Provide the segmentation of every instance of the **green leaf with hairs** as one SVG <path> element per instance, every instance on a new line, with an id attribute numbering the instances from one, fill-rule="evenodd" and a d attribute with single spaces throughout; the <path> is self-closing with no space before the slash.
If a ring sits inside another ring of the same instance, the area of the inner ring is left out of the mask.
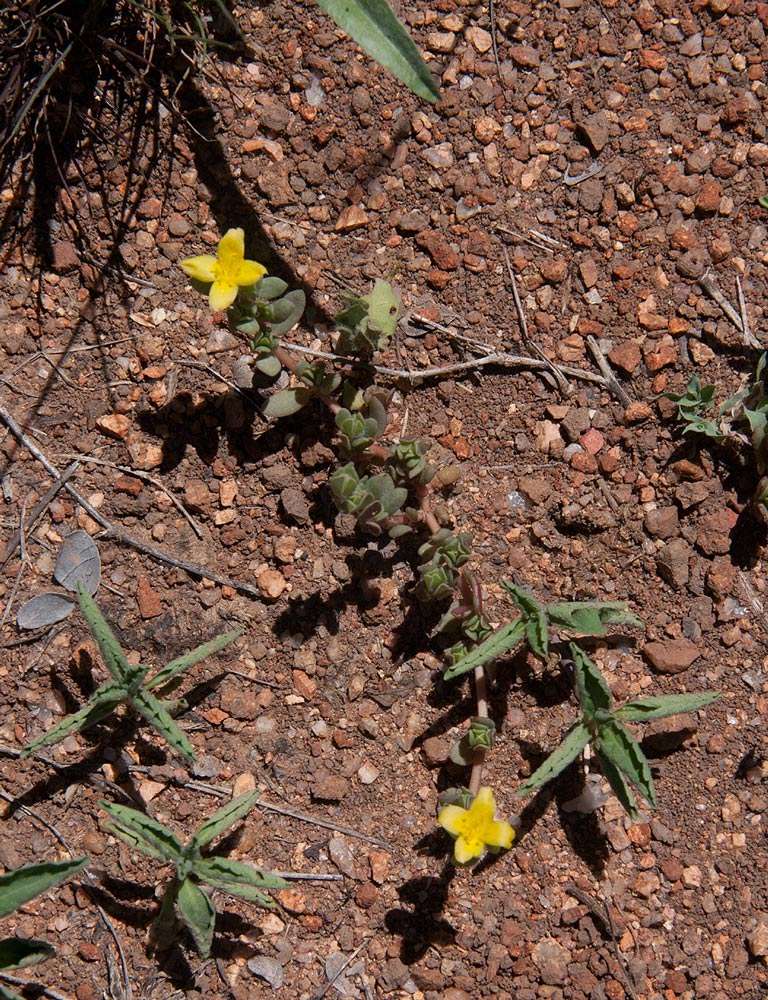
<path id="1" fill-rule="evenodd" d="M 242 635 L 243 629 L 236 629 L 222 634 L 175 659 L 166 665 L 145 684 L 145 690 L 151 690 L 164 687 L 177 676 L 204 659 L 222 649 Z"/>
<path id="2" fill-rule="evenodd" d="M 25 866 L 11 870 L 0 876 L 0 918 L 13 912 L 25 903 L 66 881 L 84 869 L 90 861 L 87 857 L 77 859 L 55 862 L 44 862 Z"/>
<path id="3" fill-rule="evenodd" d="M 193 864 L 193 870 L 200 880 L 210 885 L 246 898 L 252 897 L 238 890 L 244 889 L 269 890 L 277 890 L 289 887 L 289 883 L 279 876 L 264 872 L 240 861 L 219 857 L 197 859 Z"/>
<path id="4" fill-rule="evenodd" d="M 127 693 L 121 682 L 109 681 L 96 689 L 90 700 L 79 711 L 67 716 L 43 734 L 29 742 L 22 750 L 22 756 L 29 756 L 41 747 L 58 743 L 71 733 L 88 729 L 110 714 L 119 704 L 127 698 Z"/>
<path id="5" fill-rule="evenodd" d="M 518 646 L 525 636 L 525 623 L 522 618 L 517 620 L 498 629 L 489 637 L 473 649 L 465 656 L 454 663 L 444 672 L 444 680 L 451 680 L 498 658 Z"/>
<path id="6" fill-rule="evenodd" d="M 205 958 L 209 957 L 213 940 L 216 912 L 208 895 L 198 886 L 189 879 L 185 879 L 180 885 L 176 902 L 177 908 L 180 916 L 190 931 L 196 946 L 201 956 Z"/>
<path id="7" fill-rule="evenodd" d="M 77 591 L 80 608 L 94 639 L 98 645 L 105 665 L 115 680 L 124 682 L 131 676 L 133 672 L 119 643 L 93 598 L 85 589 L 79 581 Z"/>
<path id="8" fill-rule="evenodd" d="M 542 660 L 548 656 L 548 623 L 546 615 L 546 609 L 526 590 L 514 584 L 505 581 L 501 584 L 513 598 L 522 612 L 525 623 L 526 638 L 533 653 Z"/>
<path id="9" fill-rule="evenodd" d="M 564 602 L 547 605 L 545 609 L 551 625 L 582 635 L 602 636 L 606 634 L 608 625 L 629 625 L 635 627 L 642 625 L 641 621 L 629 611 L 626 602 Z"/>
<path id="10" fill-rule="evenodd" d="M 173 719 L 165 706 L 161 702 L 145 689 L 140 689 L 131 696 L 131 704 L 163 737 L 172 749 L 182 756 L 191 761 L 195 760 L 194 748 L 185 735 Z"/>
<path id="11" fill-rule="evenodd" d="M 722 697 L 719 691 L 705 691 L 704 692 L 673 695 L 653 696 L 635 699 L 621 706 L 615 713 L 616 718 L 628 722 L 641 722 L 698 710 Z"/>
<path id="12" fill-rule="evenodd" d="M 590 737 L 589 731 L 583 723 L 579 722 L 570 729 L 560 744 L 546 759 L 539 767 L 514 793 L 516 797 L 524 797 L 535 791 L 564 771 L 580 754 L 589 741 Z"/>
<path id="13" fill-rule="evenodd" d="M 172 832 L 153 818 L 144 813 L 126 806 L 114 804 L 103 801 L 99 803 L 110 818 L 109 829 L 131 846 L 152 858 L 177 864 L 184 860 L 184 849 Z"/>
<path id="14" fill-rule="evenodd" d="M 255 791 L 237 797 L 215 812 L 199 827 L 192 839 L 192 843 L 197 850 L 207 845 L 249 813 L 257 803 L 260 793 Z"/>
<path id="15" fill-rule="evenodd" d="M 585 651 L 575 643 L 570 643 L 570 650 L 574 666 L 574 678 L 577 695 L 583 715 L 588 719 L 592 720 L 597 712 L 610 712 L 612 701 L 610 690 L 606 681 L 596 664 L 589 658 Z"/>
<path id="16" fill-rule="evenodd" d="M 14 937 L 0 940 L 0 969 L 19 969 L 38 964 L 52 957 L 55 953 L 55 949 L 47 942 L 34 939 L 23 939 Z"/>
<path id="17" fill-rule="evenodd" d="M 651 806 L 655 808 L 657 801 L 650 766 L 640 746 L 626 729 L 615 720 L 600 725 L 596 743 L 601 758 L 607 758 L 642 795 Z"/>
<path id="18" fill-rule="evenodd" d="M 440 95 L 437 86 L 409 33 L 395 15 L 386 0 L 317 0 L 320 6 L 371 57 L 401 80 L 416 95 L 430 102 L 436 101 Z"/>
<path id="19" fill-rule="evenodd" d="M 603 772 L 612 790 L 627 813 L 633 821 L 637 821 L 640 817 L 635 797 L 631 789 L 625 780 L 621 772 L 611 761 L 608 757 L 598 751 L 597 755 Z"/>

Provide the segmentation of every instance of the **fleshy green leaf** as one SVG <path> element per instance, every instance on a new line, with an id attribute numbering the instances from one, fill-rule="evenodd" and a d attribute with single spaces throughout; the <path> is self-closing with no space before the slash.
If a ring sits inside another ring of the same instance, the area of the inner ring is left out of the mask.
<path id="1" fill-rule="evenodd" d="M 253 288 L 253 293 L 256 298 L 266 300 L 271 300 L 276 299 L 283 295 L 288 289 L 288 285 L 284 280 L 274 276 L 264 276 Z"/>
<path id="2" fill-rule="evenodd" d="M 641 722 L 697 710 L 715 701 L 721 696 L 719 692 L 711 691 L 673 695 L 646 697 L 632 700 L 619 708 L 615 713 L 616 718 L 629 722 Z"/>
<path id="3" fill-rule="evenodd" d="M 423 61 L 415 44 L 406 30 L 385 0 L 318 0 L 319 5 L 346 32 L 359 44 L 364 51 L 408 86 L 415 94 L 428 101 L 436 101 L 440 94 L 429 70 Z"/>
<path id="4" fill-rule="evenodd" d="M 96 689 L 90 700 L 79 711 L 67 716 L 42 735 L 34 739 L 23 748 L 22 755 L 27 756 L 33 753 L 41 747 L 58 743 L 71 733 L 88 729 L 111 713 L 128 696 L 125 688 L 118 681 L 109 681 Z"/>
<path id="5" fill-rule="evenodd" d="M 170 662 L 145 684 L 145 690 L 151 690 L 164 687 L 174 678 L 202 660 L 223 648 L 243 634 L 241 629 L 236 629 L 218 636 Z"/>
<path id="6" fill-rule="evenodd" d="M 171 831 L 148 815 L 132 808 L 103 801 L 100 804 L 110 817 L 109 829 L 131 846 L 150 857 L 176 864 L 183 860 L 183 847 Z"/>
<path id="7" fill-rule="evenodd" d="M 270 419 L 277 419 L 292 415 L 300 411 L 309 401 L 311 394 L 309 390 L 303 387 L 279 390 L 270 396 L 263 410 L 264 416 Z"/>
<path id="8" fill-rule="evenodd" d="M 179 914 L 191 933 L 197 948 L 203 958 L 207 958 L 210 954 L 213 938 L 216 915 L 212 902 L 206 893 L 189 879 L 185 879 L 180 886 L 177 898 L 177 907 Z"/>
<path id="9" fill-rule="evenodd" d="M 165 705 L 145 689 L 140 689 L 131 695 L 131 704 L 163 737 L 172 749 L 189 760 L 195 761 L 194 747 L 173 719 Z"/>
<path id="10" fill-rule="evenodd" d="M 193 846 L 198 849 L 204 847 L 248 814 L 254 807 L 259 797 L 259 793 L 255 791 L 235 798 L 211 815 L 198 829 L 192 839 Z"/>
<path id="11" fill-rule="evenodd" d="M 275 378 L 280 372 L 282 368 L 281 363 L 277 357 L 273 355 L 267 355 L 255 361 L 256 368 L 264 374 L 271 378 Z"/>
<path id="12" fill-rule="evenodd" d="M 580 754 L 590 739 L 589 730 L 580 722 L 572 727 L 559 745 L 546 759 L 532 775 L 514 792 L 517 797 L 525 797 L 542 786 L 565 770 Z"/>
<path id="13" fill-rule="evenodd" d="M 81 611 L 99 648 L 108 670 L 117 681 L 125 681 L 131 674 L 131 668 L 119 643 L 92 597 L 78 581 L 77 590 L 79 603 Z"/>
<path id="14" fill-rule="evenodd" d="M 287 333 L 297 324 L 303 313 L 306 303 L 306 297 L 304 291 L 300 289 L 292 289 L 272 305 L 272 318 L 268 321 L 269 333 L 274 337 L 279 337 Z"/>
<path id="15" fill-rule="evenodd" d="M 14 937 L 0 940 L 0 969 L 18 969 L 37 964 L 50 958 L 55 954 L 55 949 L 48 942 L 32 939 L 22 939 Z"/>
<path id="16" fill-rule="evenodd" d="M 652 807 L 656 807 L 656 794 L 649 764 L 640 746 L 626 729 L 616 721 L 603 723 L 599 728 L 597 740 L 597 747 L 602 758 L 608 758 L 611 763 L 621 771 L 623 776 L 638 790 Z"/>
<path id="17" fill-rule="evenodd" d="M 636 821 L 640 816 L 634 794 L 620 771 L 607 756 L 598 750 L 598 755 L 604 775 L 608 781 L 611 788 L 621 804 L 632 820 Z"/>
<path id="18" fill-rule="evenodd" d="M 570 650 L 574 665 L 574 678 L 577 695 L 582 712 L 586 718 L 592 719 L 598 711 L 610 711 L 612 700 L 610 690 L 600 670 L 578 645 L 571 643 Z"/>
<path id="19" fill-rule="evenodd" d="M 90 861 L 87 857 L 77 859 L 57 862 L 45 862 L 29 865 L 9 871 L 0 876 L 0 918 L 13 912 L 20 906 L 46 891 L 64 882 L 84 869 Z"/>
<path id="20" fill-rule="evenodd" d="M 498 629 L 483 642 L 470 651 L 467 655 L 450 666 L 444 674 L 444 680 L 450 680 L 462 675 L 467 672 L 498 658 L 514 648 L 522 641 L 525 634 L 525 623 L 521 618 Z"/>
<path id="21" fill-rule="evenodd" d="M 602 636 L 606 633 L 608 625 L 624 625 L 639 626 L 643 623 L 629 611 L 625 602 L 586 602 L 564 602 L 548 605 L 545 609 L 551 625 L 582 635 Z"/>

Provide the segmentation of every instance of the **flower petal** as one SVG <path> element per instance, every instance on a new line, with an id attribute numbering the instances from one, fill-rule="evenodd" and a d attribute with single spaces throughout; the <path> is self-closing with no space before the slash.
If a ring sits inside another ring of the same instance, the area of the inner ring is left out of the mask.
<path id="1" fill-rule="evenodd" d="M 491 847 L 498 848 L 509 849 L 516 836 L 516 831 L 508 822 L 504 821 L 494 820 L 487 824 L 483 838 L 486 844 Z"/>
<path id="2" fill-rule="evenodd" d="M 204 254 L 185 258 L 181 261 L 180 265 L 185 274 L 194 280 L 207 283 L 215 281 L 216 275 L 216 266 L 217 262 L 216 257 L 208 254 Z"/>
<path id="3" fill-rule="evenodd" d="M 460 836 L 464 828 L 467 812 L 468 811 L 456 805 L 446 805 L 440 809 L 437 819 L 440 826 L 447 832 L 455 837 Z"/>
<path id="4" fill-rule="evenodd" d="M 256 283 L 267 273 L 267 269 L 261 264 L 255 261 L 249 260 L 244 260 L 239 267 L 236 278 L 236 282 L 238 286 L 249 286 Z"/>
<path id="5" fill-rule="evenodd" d="M 231 284 L 237 284 L 236 276 L 244 258 L 244 230 L 240 228 L 233 228 L 226 232 L 219 242 L 217 250 L 217 256 L 222 279 Z"/>
<path id="6" fill-rule="evenodd" d="M 225 310 L 231 306 L 237 297 L 238 289 L 237 285 L 221 280 L 217 280 L 211 286 L 209 293 L 209 304 L 212 310 L 217 311 L 221 311 Z"/>
<path id="7" fill-rule="evenodd" d="M 481 840 L 477 838 L 468 838 L 460 835 L 455 842 L 454 847 L 454 856 L 456 861 L 460 864 L 465 864 L 476 858 L 480 858 L 484 852 L 484 846 Z"/>
<path id="8" fill-rule="evenodd" d="M 495 798 L 492 789 L 486 786 L 479 789 L 470 807 L 470 811 L 473 823 L 484 823 L 493 820 L 496 808 Z"/>

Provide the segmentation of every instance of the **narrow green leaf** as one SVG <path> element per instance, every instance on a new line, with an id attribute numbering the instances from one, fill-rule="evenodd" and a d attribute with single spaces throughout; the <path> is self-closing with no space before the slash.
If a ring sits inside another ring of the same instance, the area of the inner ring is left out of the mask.
<path id="1" fill-rule="evenodd" d="M 577 695 L 582 712 L 588 719 L 592 719 L 597 711 L 610 711 L 612 700 L 610 690 L 600 670 L 588 656 L 584 650 L 575 643 L 570 643 L 570 650 L 574 665 L 574 678 Z"/>
<path id="2" fill-rule="evenodd" d="M 177 899 L 177 906 L 179 914 L 191 933 L 197 948 L 203 958 L 207 958 L 210 954 L 213 938 L 216 915 L 213 905 L 207 894 L 189 879 L 185 879 L 179 889 Z"/>
<path id="3" fill-rule="evenodd" d="M 602 757 L 607 757 L 637 789 L 652 807 L 656 807 L 656 794 L 649 764 L 640 746 L 626 729 L 617 722 L 611 721 L 600 726 L 597 739 L 597 747 Z"/>
<path id="4" fill-rule="evenodd" d="M 119 643 L 93 598 L 78 581 L 77 592 L 80 609 L 99 648 L 108 670 L 117 681 L 125 681 L 132 672 L 131 668 Z"/>
<path id="5" fill-rule="evenodd" d="M 32 939 L 20 939 L 15 937 L 0 940 L 0 969 L 18 969 L 37 964 L 50 958 L 55 954 L 55 949 L 48 942 Z"/>
<path id="6" fill-rule="evenodd" d="M 589 741 L 590 735 L 583 723 L 579 722 L 570 729 L 560 744 L 539 767 L 515 792 L 516 797 L 525 797 L 558 775 L 576 759 Z"/>
<path id="7" fill-rule="evenodd" d="M 695 693 L 646 697 L 633 700 L 620 707 L 615 713 L 616 718 L 629 722 L 641 722 L 697 710 L 715 701 L 721 697 L 720 692 L 710 691 Z"/>
<path id="8" fill-rule="evenodd" d="M 444 674 L 444 680 L 450 680 L 498 658 L 514 648 L 523 640 L 525 633 L 525 621 L 521 618 L 500 628 L 461 659 L 450 666 Z"/>
<path id="9" fill-rule="evenodd" d="M 607 756 L 598 750 L 597 755 L 601 763 L 602 770 L 611 788 L 621 804 L 632 820 L 636 821 L 640 816 L 633 792 L 624 779 L 621 772 L 611 761 Z"/>
<path id="10" fill-rule="evenodd" d="M 227 885 L 244 886 L 275 890 L 289 888 L 289 882 L 279 876 L 263 871 L 245 863 L 232 859 L 220 857 L 213 857 L 196 860 L 193 864 L 193 870 L 200 880 L 216 887 L 222 888 Z"/>
<path id="11" fill-rule="evenodd" d="M 222 833 L 248 814 L 254 807 L 259 797 L 259 792 L 255 791 L 237 797 L 215 812 L 201 824 L 192 839 L 192 844 L 198 850 L 211 842 Z"/>
<path id="12" fill-rule="evenodd" d="M 395 15 L 386 0 L 318 0 L 319 4 L 326 13 L 363 48 L 365 52 L 397 77 L 417 95 L 428 101 L 436 101 L 439 96 L 438 88 L 429 70 L 423 61 L 416 46 L 407 31 Z"/>
<path id="13" fill-rule="evenodd" d="M 58 743 L 72 732 L 85 730 L 93 726 L 112 712 L 123 701 L 127 699 L 127 693 L 121 683 L 114 681 L 108 681 L 96 690 L 89 701 L 79 711 L 67 716 L 43 734 L 30 742 L 22 750 L 22 756 L 29 756 L 41 747 Z"/>
<path id="14" fill-rule="evenodd" d="M 145 684 L 145 691 L 163 687 L 178 675 L 209 656 L 217 652 L 242 635 L 243 629 L 235 629 L 220 635 L 170 662 L 165 666 Z"/>
<path id="15" fill-rule="evenodd" d="M 131 704 L 163 737 L 172 749 L 190 761 L 195 761 L 194 748 L 161 701 L 144 689 L 140 689 L 131 696 Z"/>
<path id="16" fill-rule="evenodd" d="M 0 1000 L 23 1000 L 18 993 L 5 986 L 0 983 Z"/>
<path id="17" fill-rule="evenodd" d="M 546 659 L 548 652 L 548 624 L 544 608 L 528 591 L 514 584 L 505 581 L 501 584 L 513 598 L 523 613 L 526 628 L 525 633 L 528 644 L 534 654 L 542 660 Z"/>
<path id="18" fill-rule="evenodd" d="M 552 625 L 582 635 L 591 635 L 600 636 L 606 634 L 608 625 L 628 625 L 636 627 L 642 625 L 641 621 L 629 611 L 625 602 L 562 602 L 546 606 L 546 613 Z"/>
<path id="19" fill-rule="evenodd" d="M 29 865 L 9 871 L 0 876 L 0 918 L 13 912 L 20 906 L 46 891 L 64 882 L 84 869 L 90 861 L 86 856 L 78 859 L 55 862 L 45 862 Z"/>
<path id="20" fill-rule="evenodd" d="M 132 808 L 103 801 L 99 803 L 113 821 L 108 825 L 109 829 L 128 843 L 150 857 L 176 864 L 183 860 L 184 855 L 182 846 L 171 831 L 148 815 Z"/>

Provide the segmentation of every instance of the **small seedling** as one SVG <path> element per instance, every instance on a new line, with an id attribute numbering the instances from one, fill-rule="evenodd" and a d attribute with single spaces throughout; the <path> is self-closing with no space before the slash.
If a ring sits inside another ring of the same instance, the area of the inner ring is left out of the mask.
<path id="1" fill-rule="evenodd" d="M 87 729 L 111 714 L 120 704 L 128 704 L 160 733 L 172 749 L 190 761 L 195 759 L 194 748 L 171 716 L 181 705 L 177 702 L 163 702 L 151 692 L 174 685 L 185 671 L 208 656 L 223 648 L 241 634 L 241 630 L 234 630 L 223 634 L 170 662 L 152 677 L 147 680 L 148 668 L 142 665 L 132 666 L 92 597 L 82 586 L 78 584 L 78 598 L 80 607 L 112 678 L 100 686 L 85 705 L 77 712 L 66 717 L 42 735 L 31 741 L 22 751 L 26 757 L 44 746 L 58 743 L 71 733 Z"/>
<path id="2" fill-rule="evenodd" d="M 210 954 L 215 927 L 216 911 L 209 895 L 200 887 L 200 883 L 266 907 L 274 907 L 274 902 L 265 891 L 286 888 L 289 884 L 279 876 L 263 872 L 243 862 L 219 856 L 204 855 L 203 850 L 215 839 L 248 814 L 257 802 L 258 792 L 237 797 L 204 821 L 190 840 L 183 846 L 172 831 L 142 812 L 123 806 L 102 802 L 102 806 L 110 818 L 107 828 L 134 849 L 153 859 L 169 863 L 175 868 L 175 874 L 167 888 L 154 927 L 154 941 L 160 949 L 173 942 L 176 913 L 189 930 L 200 954 L 205 958 Z"/>
<path id="3" fill-rule="evenodd" d="M 767 356 L 764 352 L 759 358 L 753 378 L 749 383 L 723 402 L 717 410 L 715 418 L 704 416 L 710 411 L 715 392 L 714 385 L 703 386 L 695 374 L 682 394 L 665 393 L 677 405 L 677 416 L 684 434 L 702 434 L 720 445 L 729 444 L 741 448 L 751 448 L 759 479 L 752 498 L 753 507 L 760 516 L 768 519 L 768 386 L 766 382 L 766 368 Z"/>
<path id="4" fill-rule="evenodd" d="M 621 804 L 632 819 L 636 821 L 639 817 L 633 786 L 652 809 L 657 806 L 656 793 L 649 763 L 640 746 L 623 723 L 648 721 L 702 708 L 720 697 L 719 692 L 709 691 L 687 694 L 637 698 L 615 709 L 607 682 L 597 666 L 577 644 L 571 642 L 570 649 L 573 666 L 574 683 L 582 716 L 568 731 L 560 744 L 539 767 L 516 791 L 517 797 L 526 797 L 557 776 L 579 756 L 589 742 L 592 746 L 600 762 L 603 773 Z"/>
<path id="5" fill-rule="evenodd" d="M 84 869 L 90 861 L 86 856 L 75 860 L 34 864 L 9 871 L 0 876 L 0 918 L 5 917 L 39 895 L 59 885 Z M 15 937 L 0 939 L 0 973 L 32 966 L 48 959 L 54 954 L 54 948 L 45 941 Z M 19 995 L 6 987 L 0 985 L 0 1000 L 20 1000 Z"/>

